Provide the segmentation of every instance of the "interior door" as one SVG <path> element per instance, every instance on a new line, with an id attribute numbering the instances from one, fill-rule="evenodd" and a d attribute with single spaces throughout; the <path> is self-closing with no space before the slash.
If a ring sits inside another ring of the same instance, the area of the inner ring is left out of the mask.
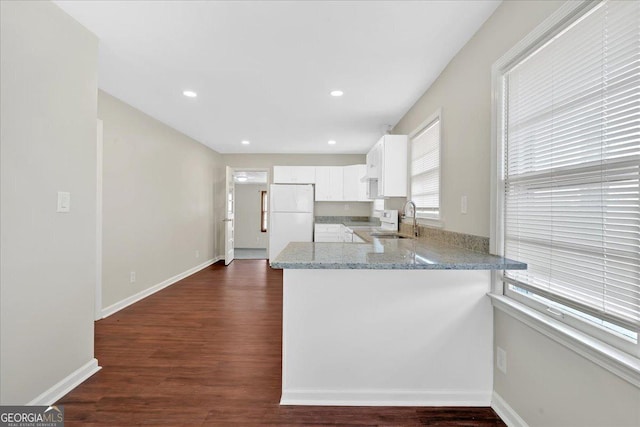
<path id="1" fill-rule="evenodd" d="M 235 200 L 234 202 L 235 194 L 235 186 L 233 178 L 233 169 L 227 166 L 226 169 L 226 182 L 225 186 L 226 190 L 226 210 L 225 219 L 223 220 L 225 223 L 225 265 L 229 265 L 234 259 L 234 220 Z"/>

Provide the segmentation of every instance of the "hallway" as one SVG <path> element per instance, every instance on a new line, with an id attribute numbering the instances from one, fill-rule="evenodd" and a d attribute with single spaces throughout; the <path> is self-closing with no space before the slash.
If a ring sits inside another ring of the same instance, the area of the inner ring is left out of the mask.
<path id="1" fill-rule="evenodd" d="M 68 426 L 189 425 L 408 425 L 489 426 L 504 425 L 490 408 L 330 407 L 280 407 L 282 271 L 270 269 L 266 260 L 237 260 L 227 267 L 217 263 L 111 316 L 96 323 L 95 353 L 103 369 L 58 402 L 65 407 L 65 420 Z"/>

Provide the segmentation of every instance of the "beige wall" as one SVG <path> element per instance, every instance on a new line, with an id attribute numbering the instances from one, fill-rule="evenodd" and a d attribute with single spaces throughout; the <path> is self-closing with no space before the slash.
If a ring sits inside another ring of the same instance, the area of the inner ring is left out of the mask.
<path id="1" fill-rule="evenodd" d="M 364 216 L 368 217 L 372 215 L 372 202 L 316 202 L 314 208 L 314 216 Z"/>
<path id="2" fill-rule="evenodd" d="M 235 248 L 266 248 L 268 241 L 268 232 L 261 232 L 261 192 L 267 190 L 267 184 L 235 184 L 235 209 L 234 238 Z"/>
<path id="3" fill-rule="evenodd" d="M 529 426 L 562 427 L 640 426 L 640 389 L 591 362 L 499 310 L 495 310 L 494 344 L 504 349 L 507 354 L 507 371 L 506 375 L 494 367 L 494 390 L 526 421 Z"/>
<path id="4" fill-rule="evenodd" d="M 104 121 L 103 196 L 103 281 L 102 304 L 105 308 L 214 258 L 216 253 L 216 224 L 221 221 L 222 209 L 217 205 L 215 190 L 220 188 L 221 155 L 212 150 L 100 90 L 98 98 L 98 117 Z M 136 283 L 130 283 L 130 272 L 136 272 Z"/>
<path id="5" fill-rule="evenodd" d="M 26 404 L 93 360 L 93 326 L 96 267 L 96 148 L 97 38 L 50 2 L 15 2 L 1 1 L 0 6 L 0 123 L 1 191 L 0 370 L 0 404 Z M 57 191 L 71 192 L 71 212 L 57 213 Z"/>
<path id="6" fill-rule="evenodd" d="M 408 134 L 414 130 L 438 109 L 442 107 L 442 184 L 441 209 L 445 230 L 489 237 L 490 204 L 491 65 L 560 5 L 562 1 L 524 1 L 505 1 L 451 61 L 436 81 L 396 125 L 393 131 L 397 134 Z M 468 195 L 468 215 L 460 214 L 461 195 Z"/>
<path id="7" fill-rule="evenodd" d="M 445 229 L 489 237 L 490 206 L 491 88 L 491 67 L 494 62 L 565 2 L 559 1 L 505 1 L 474 36 L 453 59 L 436 81 L 394 128 L 394 133 L 410 133 L 438 108 L 442 108 L 442 207 Z M 637 388 L 539 333 L 502 312 L 495 312 L 495 345 L 504 348 L 508 353 L 507 376 L 494 369 L 494 389 L 531 426 L 613 426 L 640 425 L 640 393 Z M 459 214 L 460 196 L 468 195 L 468 215 Z"/>

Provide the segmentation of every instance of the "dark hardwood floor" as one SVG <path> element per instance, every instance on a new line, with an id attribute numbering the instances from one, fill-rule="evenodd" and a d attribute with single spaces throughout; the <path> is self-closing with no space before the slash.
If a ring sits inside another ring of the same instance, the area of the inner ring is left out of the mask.
<path id="1" fill-rule="evenodd" d="M 95 353 L 103 369 L 58 402 L 64 406 L 66 426 L 191 425 L 358 425 L 410 426 L 415 425 L 450 426 L 505 426 L 490 408 L 354 407 L 280 406 L 282 277 L 281 270 L 271 270 L 265 260 L 236 260 L 228 267 L 216 264 L 173 285 L 111 316 L 96 323 Z"/>

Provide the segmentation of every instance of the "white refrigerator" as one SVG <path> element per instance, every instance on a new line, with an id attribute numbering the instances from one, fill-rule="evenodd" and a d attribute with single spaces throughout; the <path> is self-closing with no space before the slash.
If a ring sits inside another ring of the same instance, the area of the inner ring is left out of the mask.
<path id="1" fill-rule="evenodd" d="M 269 244 L 269 263 L 291 242 L 313 242 L 314 208 L 314 189 L 312 185 L 297 185 L 271 184 L 270 191 L 269 211 L 270 217 Z"/>

